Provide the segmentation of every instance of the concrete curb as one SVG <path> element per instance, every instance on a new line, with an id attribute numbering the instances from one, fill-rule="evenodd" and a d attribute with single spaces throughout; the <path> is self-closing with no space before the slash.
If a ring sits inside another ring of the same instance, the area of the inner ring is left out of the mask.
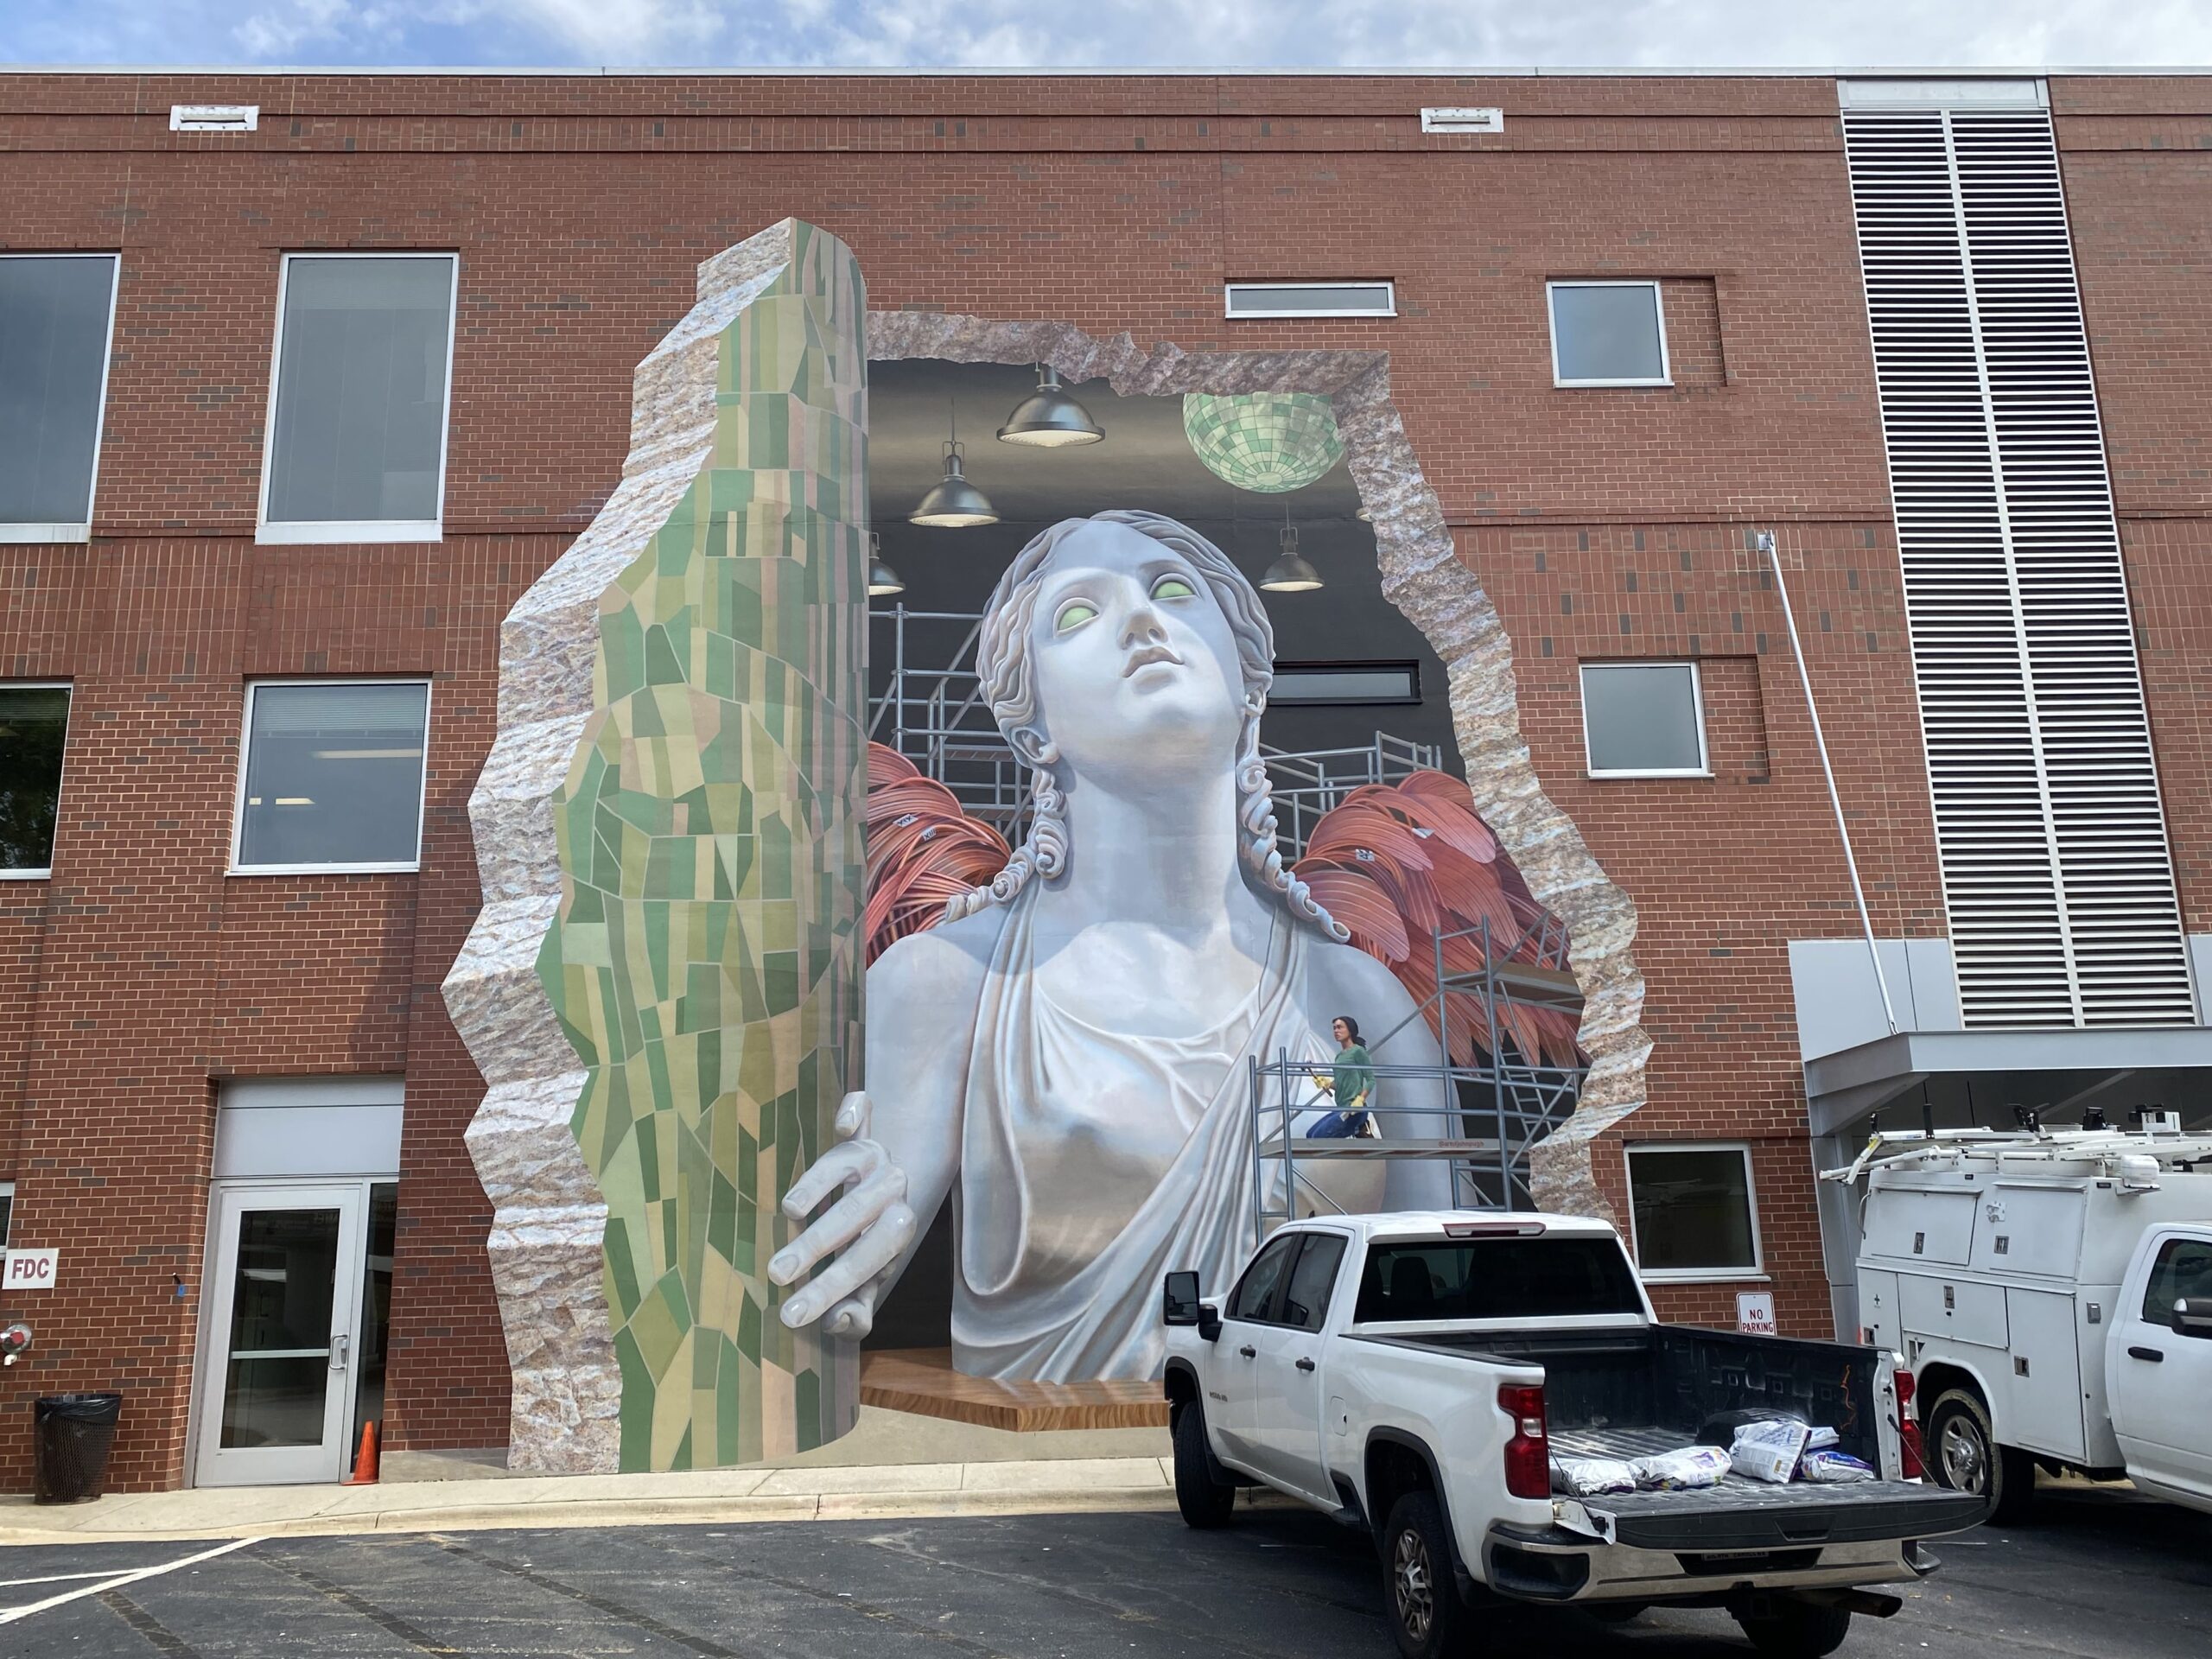
<path id="1" fill-rule="evenodd" d="M 1160 1459 L 1132 1458 L 1005 1463 L 725 1471 L 679 1475 L 450 1481 L 372 1488 L 325 1486 L 135 1494 L 66 1510 L 34 1507 L 25 1499 L 0 1501 L 0 1547 L 266 1536 L 328 1536 L 429 1532 L 1165 1510 L 1174 1507 L 1170 1474 Z"/>

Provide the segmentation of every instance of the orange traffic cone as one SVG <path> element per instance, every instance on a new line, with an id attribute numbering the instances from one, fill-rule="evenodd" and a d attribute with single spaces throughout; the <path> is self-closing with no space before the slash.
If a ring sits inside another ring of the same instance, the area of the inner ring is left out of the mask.
<path id="1" fill-rule="evenodd" d="M 353 1471 L 340 1483 L 346 1485 L 377 1484 L 379 1476 L 378 1426 L 375 1419 L 364 1422 Z"/>

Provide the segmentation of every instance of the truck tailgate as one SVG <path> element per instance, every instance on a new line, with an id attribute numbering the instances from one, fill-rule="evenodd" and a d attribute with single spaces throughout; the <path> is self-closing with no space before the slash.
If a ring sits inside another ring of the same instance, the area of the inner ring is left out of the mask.
<path id="1" fill-rule="evenodd" d="M 1766 1483 L 1731 1474 L 1717 1486 L 1700 1490 L 1610 1494 L 1578 1500 L 1591 1515 L 1610 1523 L 1616 1541 L 1636 1548 L 1680 1552 L 1763 1551 L 1897 1538 L 1930 1538 L 1963 1530 L 1983 1521 L 1986 1500 L 1936 1485 L 1882 1480 L 1844 1484 Z M 1626 1459 L 1677 1449 L 1684 1443 L 1681 1436 L 1651 1429 L 1610 1428 L 1555 1431 L 1551 1440 L 1554 1452 L 1567 1456 Z"/>

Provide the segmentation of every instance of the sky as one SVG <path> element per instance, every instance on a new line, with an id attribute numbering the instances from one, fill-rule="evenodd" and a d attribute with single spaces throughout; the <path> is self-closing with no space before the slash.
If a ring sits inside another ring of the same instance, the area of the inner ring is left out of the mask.
<path id="1" fill-rule="evenodd" d="M 1846 0 L 1822 6 L 1771 0 L 0 0 L 0 64 L 502 66 L 1415 67 L 1667 67 L 2158 66 L 2212 64 L 2212 0 Z"/>

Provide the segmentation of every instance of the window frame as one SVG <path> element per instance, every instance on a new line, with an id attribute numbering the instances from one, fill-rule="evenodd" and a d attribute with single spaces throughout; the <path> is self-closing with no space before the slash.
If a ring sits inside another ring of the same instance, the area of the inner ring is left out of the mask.
<path id="1" fill-rule="evenodd" d="M 1624 1142 L 1623 1152 L 1631 1254 L 1637 1277 L 1641 1282 L 1665 1284 L 1752 1282 L 1770 1282 L 1764 1262 L 1751 1147 L 1748 1141 L 1662 1141 Z M 1648 1269 L 1643 1264 L 1637 1232 L 1634 1166 L 1637 1154 L 1696 1153 L 1733 1152 L 1739 1155 L 1743 1172 L 1752 1261 L 1749 1267 L 1713 1267 Z"/>
<path id="2" fill-rule="evenodd" d="M 60 690 L 68 695 L 70 713 L 74 714 L 74 685 L 73 681 L 43 679 L 26 680 L 0 679 L 0 690 Z M 66 715 L 61 771 L 56 784 L 56 811 L 54 838 L 58 843 L 61 828 L 61 804 L 69 768 L 69 740 L 67 734 L 69 716 Z M 49 862 L 45 868 L 32 869 L 10 869 L 0 867 L 0 881 L 26 881 L 51 880 L 53 849 L 49 847 Z"/>
<path id="3" fill-rule="evenodd" d="M 114 331 L 120 289 L 120 253 L 90 250 L 0 251 L 0 259 L 104 258 L 111 263 L 110 300 L 99 378 L 91 472 L 88 480 L 86 518 L 82 523 L 22 523 L 0 521 L 0 544 L 82 543 L 90 542 L 92 525 L 97 514 L 99 466 L 104 440 L 107 397 L 111 375 Z"/>
<path id="4" fill-rule="evenodd" d="M 1554 389 L 1672 387 L 1671 367 L 1661 280 L 1656 278 L 1548 279 L 1546 285 L 1546 303 L 1554 385 Z M 1559 289 L 1643 288 L 1651 290 L 1659 348 L 1660 372 L 1657 378 L 1567 378 L 1560 373 L 1559 346 L 1560 336 L 1554 297 Z"/>
<path id="5" fill-rule="evenodd" d="M 1272 1319 L 1268 1321 L 1285 1328 L 1318 1335 L 1322 1330 L 1350 1254 L 1351 1236 L 1331 1229 L 1316 1228 L 1302 1233 L 1302 1242 L 1281 1282 Z M 1324 1286 L 1320 1307 L 1314 1312 L 1314 1324 L 1307 1325 L 1287 1319 L 1288 1294 L 1307 1255 L 1318 1246 L 1326 1248 L 1333 1244 L 1338 1255 Z"/>
<path id="6" fill-rule="evenodd" d="M 296 876 L 299 875 L 419 873 L 427 799 L 428 765 L 435 690 L 433 676 L 424 675 L 267 677 L 247 679 L 242 703 L 240 736 L 226 877 Z M 270 685 L 290 688 L 329 685 L 421 685 L 424 690 L 422 766 L 420 770 L 414 855 L 408 861 L 372 862 L 326 862 L 245 865 L 238 862 L 243 837 L 246 780 L 250 762 L 254 702 L 258 689 Z"/>
<path id="7" fill-rule="evenodd" d="M 1273 1312 L 1281 1297 L 1302 1248 L 1305 1232 L 1279 1233 L 1273 1236 L 1240 1274 L 1223 1305 L 1223 1318 L 1247 1324 L 1274 1324 Z M 1239 1300 L 1243 1288 L 1263 1260 L 1278 1248 L 1278 1241 L 1287 1261 L 1266 1298 L 1267 1315 L 1240 1310 Z"/>
<path id="8" fill-rule="evenodd" d="M 16 1181 L 11 1178 L 0 1180 L 0 1252 L 4 1252 L 12 1232 L 12 1214 L 16 1190 Z"/>
<path id="9" fill-rule="evenodd" d="M 324 545 L 359 543 L 435 543 L 443 541 L 443 517 L 448 469 L 460 258 L 458 251 L 344 249 L 286 251 L 281 257 L 257 508 L 256 543 L 261 545 Z M 448 328 L 435 516 L 428 520 L 272 521 L 268 515 L 290 270 L 295 260 L 389 259 L 442 260 L 448 263 Z"/>
<path id="10" fill-rule="evenodd" d="M 1254 281 L 1226 281 L 1224 285 L 1224 321 L 1258 321 L 1282 319 L 1395 319 L 1399 315 L 1395 302 L 1395 279 L 1343 278 L 1329 279 Z M 1382 308 L 1353 309 L 1338 307 L 1324 307 L 1241 311 L 1236 308 L 1236 296 L 1246 292 L 1283 293 L 1332 289 L 1380 289 L 1385 302 Z"/>
<path id="11" fill-rule="evenodd" d="M 1700 660 L 1691 658 L 1640 658 L 1587 660 L 1578 662 L 1578 690 L 1585 743 L 1585 776 L 1593 779 L 1688 778 L 1713 778 L 1702 696 L 1702 677 Z M 1685 668 L 1688 671 L 1700 764 L 1693 768 L 1653 767 L 1625 768 L 1598 768 L 1591 747 L 1586 677 L 1592 670 Z"/>

